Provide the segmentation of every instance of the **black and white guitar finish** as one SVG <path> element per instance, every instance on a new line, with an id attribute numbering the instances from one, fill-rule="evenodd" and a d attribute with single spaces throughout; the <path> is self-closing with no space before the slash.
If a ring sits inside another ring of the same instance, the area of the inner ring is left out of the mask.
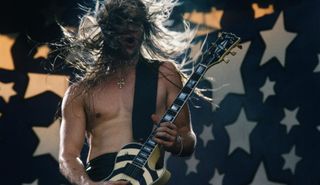
<path id="1" fill-rule="evenodd" d="M 133 143 L 126 145 L 119 151 L 116 157 L 113 171 L 105 180 L 109 180 L 113 181 L 124 180 L 128 181 L 133 185 L 163 185 L 167 183 L 170 177 L 170 172 L 164 168 L 156 169 L 156 165 L 161 155 L 160 149 L 157 143 L 153 139 L 156 127 L 148 138 L 143 144 Z M 170 107 L 162 117 L 160 122 L 174 122 L 181 109 L 184 105 L 200 80 L 208 69 L 214 65 L 224 61 L 224 57 L 231 53 L 233 56 L 235 53 L 230 51 L 236 46 L 241 47 L 239 44 L 240 38 L 231 33 L 222 32 L 215 42 L 211 46 L 203 55 L 203 59 L 197 66 L 184 86 L 179 93 Z"/>

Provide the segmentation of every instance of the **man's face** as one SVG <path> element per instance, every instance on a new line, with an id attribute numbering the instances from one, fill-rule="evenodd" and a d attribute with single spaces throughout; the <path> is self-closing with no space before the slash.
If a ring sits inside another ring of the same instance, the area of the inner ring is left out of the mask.
<path id="1" fill-rule="evenodd" d="M 128 57 L 129 58 L 139 54 L 140 47 L 143 40 L 143 36 L 144 32 L 143 25 L 139 24 L 136 24 L 132 22 L 128 22 L 127 24 L 122 26 L 123 27 L 119 27 L 118 33 L 118 37 L 119 41 L 121 54 L 123 54 L 124 57 Z"/>
<path id="2" fill-rule="evenodd" d="M 129 59 L 139 54 L 140 48 L 143 40 L 144 34 L 144 29 L 143 22 L 137 13 L 133 12 L 132 13 L 131 15 L 122 14 L 114 15 L 110 24 L 111 37 L 110 40 L 111 44 L 115 45 L 117 47 L 114 47 L 116 56 L 123 59 Z"/>

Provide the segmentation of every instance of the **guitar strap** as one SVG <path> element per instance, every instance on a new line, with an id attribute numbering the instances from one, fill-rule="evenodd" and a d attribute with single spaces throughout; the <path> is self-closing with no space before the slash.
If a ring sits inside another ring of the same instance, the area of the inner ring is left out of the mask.
<path id="1" fill-rule="evenodd" d="M 158 83 L 158 76 L 159 62 L 157 61 L 150 63 L 145 60 L 139 60 L 139 61 L 136 67 L 136 76 L 134 97 L 133 108 L 132 119 L 133 139 L 137 142 L 144 142 L 148 137 L 151 133 L 154 125 L 151 116 L 156 110 L 157 91 Z"/>

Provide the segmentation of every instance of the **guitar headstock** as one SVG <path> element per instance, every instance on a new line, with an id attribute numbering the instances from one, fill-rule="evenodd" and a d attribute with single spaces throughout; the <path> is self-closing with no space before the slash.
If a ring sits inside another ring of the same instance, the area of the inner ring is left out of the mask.
<path id="1" fill-rule="evenodd" d="M 208 50 L 207 52 L 208 58 L 205 62 L 205 64 L 209 67 L 213 66 L 214 65 L 223 61 L 228 62 L 230 61 L 225 60 L 224 57 L 229 54 L 234 55 L 237 53 L 232 51 L 235 47 L 242 48 L 240 44 L 239 45 L 240 39 L 241 38 L 232 33 L 222 32 L 221 32 L 216 40 Z"/>

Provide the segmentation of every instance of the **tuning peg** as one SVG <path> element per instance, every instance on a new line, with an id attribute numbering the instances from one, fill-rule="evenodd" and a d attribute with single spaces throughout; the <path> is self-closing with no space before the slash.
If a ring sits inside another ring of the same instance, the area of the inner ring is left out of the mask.
<path id="1" fill-rule="evenodd" d="M 241 44 L 239 44 L 236 46 L 240 49 L 242 49 L 243 48 Z"/>
<path id="2" fill-rule="evenodd" d="M 222 60 L 226 63 L 229 63 L 230 61 L 230 59 L 226 58 L 225 58 Z"/>
<path id="3" fill-rule="evenodd" d="M 234 51 L 230 51 L 232 52 L 228 52 L 233 56 L 237 55 L 236 54 L 236 52 Z"/>

